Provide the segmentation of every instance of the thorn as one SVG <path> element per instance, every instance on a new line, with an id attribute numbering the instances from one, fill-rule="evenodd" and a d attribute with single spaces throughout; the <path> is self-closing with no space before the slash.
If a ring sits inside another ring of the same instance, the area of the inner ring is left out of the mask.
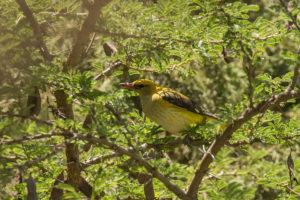
<path id="1" fill-rule="evenodd" d="M 215 156 L 210 152 L 205 149 L 205 145 L 202 145 L 202 150 L 200 150 L 202 153 L 206 153 L 210 155 L 211 156 L 213 160 L 215 160 Z"/>

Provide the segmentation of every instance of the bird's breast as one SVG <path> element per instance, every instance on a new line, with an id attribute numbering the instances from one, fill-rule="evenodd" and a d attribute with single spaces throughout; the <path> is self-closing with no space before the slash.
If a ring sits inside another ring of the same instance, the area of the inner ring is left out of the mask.
<path id="1" fill-rule="evenodd" d="M 181 108 L 176 107 L 165 101 L 157 94 L 153 94 L 155 95 L 149 96 L 141 97 L 141 103 L 143 111 L 147 117 L 151 119 L 153 121 L 162 126 L 165 130 L 174 135 L 181 135 L 179 132 L 185 129 L 189 124 L 198 122 L 197 121 L 199 116 L 193 116 L 193 114 Z"/>

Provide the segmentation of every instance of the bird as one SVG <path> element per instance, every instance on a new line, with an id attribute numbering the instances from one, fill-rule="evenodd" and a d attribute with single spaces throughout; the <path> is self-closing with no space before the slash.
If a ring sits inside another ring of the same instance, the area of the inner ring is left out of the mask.
<path id="1" fill-rule="evenodd" d="M 215 120 L 219 120 L 219 118 L 207 111 L 194 101 L 189 98 L 181 93 L 169 88 L 163 87 L 156 84 L 151 80 L 145 79 L 140 79 L 130 83 L 120 83 L 120 86 L 124 87 L 137 92 L 139 96 L 142 108 L 142 110 L 148 118 L 164 128 L 166 132 L 173 136 L 182 136 L 182 131 L 189 127 L 190 124 L 204 124 L 209 121 Z"/>

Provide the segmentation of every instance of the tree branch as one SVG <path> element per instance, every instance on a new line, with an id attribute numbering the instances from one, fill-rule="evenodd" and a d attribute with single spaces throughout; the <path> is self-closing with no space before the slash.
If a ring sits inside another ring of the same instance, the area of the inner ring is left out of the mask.
<path id="1" fill-rule="evenodd" d="M 107 35 L 119 36 L 125 39 L 130 38 L 141 39 L 145 38 L 157 40 L 172 40 L 183 43 L 188 44 L 192 44 L 193 41 L 186 40 L 182 39 L 166 37 L 153 36 L 149 35 L 139 35 L 129 34 L 122 32 L 116 33 L 118 32 L 112 32 L 108 30 L 97 28 L 99 29 L 95 29 L 94 31 L 102 34 Z"/>
<path id="2" fill-rule="evenodd" d="M 298 196 L 299 197 L 300 197 L 300 193 L 299 193 L 295 191 L 287 185 L 285 184 L 277 184 L 278 186 L 286 188 L 289 192 Z"/>
<path id="3" fill-rule="evenodd" d="M 294 67 L 294 74 L 291 82 L 287 90 L 290 91 L 294 89 L 296 85 L 299 75 L 299 65 L 298 65 Z"/>
<path id="4" fill-rule="evenodd" d="M 118 157 L 122 154 L 116 153 L 114 153 L 109 155 L 103 156 L 99 156 L 93 159 L 94 160 L 89 160 L 81 164 L 82 168 L 86 168 L 92 166 L 96 164 L 98 164 L 103 161 L 109 159 L 116 157 Z"/>
<path id="5" fill-rule="evenodd" d="M 55 155 L 60 151 L 63 149 L 61 148 L 55 147 L 55 149 L 50 153 L 43 157 L 39 157 L 34 159 L 35 160 L 28 161 L 23 164 L 17 165 L 18 164 L 14 165 L 13 169 L 14 168 L 22 168 L 20 169 L 28 168 L 35 164 L 43 161 Z"/>
<path id="6" fill-rule="evenodd" d="M 102 8 L 112 0 L 95 0 L 92 4 L 86 3 L 86 5 L 88 4 L 88 11 L 89 9 L 88 15 L 85 19 L 78 34 L 75 42 L 67 59 L 66 63 L 64 63 L 62 71 L 66 73 L 70 70 L 75 68 L 75 67 L 79 62 L 83 53 L 84 53 L 85 47 L 88 43 L 90 38 L 90 34 L 93 32 L 96 22 L 99 17 Z M 81 181 L 81 169 L 79 159 L 79 149 L 77 144 L 71 143 L 65 140 L 66 146 L 65 150 L 67 163 L 67 183 L 74 187 L 78 191 Z M 68 102 L 68 96 L 64 90 L 58 90 L 54 93 L 56 100 L 58 109 L 62 112 L 64 116 L 69 119 L 74 119 L 72 104 Z M 68 130 L 64 132 L 68 135 Z M 83 1 L 84 3 L 88 1 Z"/>
<path id="7" fill-rule="evenodd" d="M 229 140 L 226 145 L 228 146 L 235 147 L 246 145 L 250 145 L 255 143 L 262 142 L 259 138 L 254 138 L 254 139 L 248 142 L 249 141 L 241 141 L 234 143 L 230 144 L 232 143 L 229 143 Z"/>
<path id="8" fill-rule="evenodd" d="M 16 0 L 16 1 L 20 7 L 20 9 L 28 20 L 33 30 L 34 34 L 34 35 L 37 39 L 39 43 L 39 48 L 41 53 L 45 60 L 50 61 L 53 59 L 54 55 L 50 54 L 43 39 L 41 30 L 39 25 L 33 14 L 33 13 L 28 6 L 25 0 Z"/>
<path id="9" fill-rule="evenodd" d="M 151 200 L 155 199 L 154 189 L 153 186 L 153 181 L 151 176 L 150 178 L 146 179 L 145 183 L 144 184 L 144 192 L 146 199 L 147 200 Z"/>
<path id="10" fill-rule="evenodd" d="M 253 106 L 253 93 L 254 91 L 253 86 L 253 82 L 252 84 L 253 80 L 254 72 L 254 67 L 252 61 L 252 60 L 244 48 L 244 47 L 241 41 L 239 41 L 240 46 L 243 53 L 246 58 L 247 63 L 248 67 L 248 76 L 247 74 L 248 78 L 249 96 L 250 108 L 254 107 Z"/>
<path id="11" fill-rule="evenodd" d="M 129 172 L 129 176 L 133 178 L 138 180 L 139 183 L 144 185 L 144 189 L 145 199 L 148 200 L 154 200 L 155 198 L 153 185 L 152 176 L 148 174 L 140 172 L 130 172 L 129 170 L 125 170 Z"/>
<path id="12" fill-rule="evenodd" d="M 143 158 L 137 153 L 131 151 L 119 146 L 105 138 L 99 138 L 91 136 L 87 136 L 82 134 L 75 134 L 73 139 L 86 140 L 90 142 L 91 143 L 97 144 L 104 145 L 113 150 L 123 155 L 126 155 L 130 157 L 139 162 L 140 165 L 145 167 L 150 174 L 154 177 L 160 180 L 166 187 L 180 198 L 182 199 L 191 200 L 186 195 L 184 191 L 180 189 L 177 185 L 171 182 L 168 177 L 167 177 L 160 172 L 153 166 L 150 164 Z"/>
<path id="13" fill-rule="evenodd" d="M 298 15 L 294 16 L 293 16 L 289 9 L 287 5 L 288 4 L 283 1 L 283 0 L 279 0 L 281 4 L 284 8 L 288 14 L 290 18 L 291 18 L 293 23 L 300 33 L 300 27 L 297 22 L 297 18 L 295 17 Z"/>
<path id="14" fill-rule="evenodd" d="M 92 46 L 93 43 L 95 38 L 96 33 L 94 32 L 92 36 L 92 38 L 89 44 L 84 53 L 84 55 L 87 55 L 88 52 Z"/>
<path id="15" fill-rule="evenodd" d="M 120 113 L 111 106 L 110 104 L 106 103 L 104 106 L 115 116 L 120 124 L 124 126 L 128 134 L 129 133 L 133 139 L 133 137 L 134 137 L 132 133 L 130 131 L 128 126 L 125 122 Z M 124 136 L 127 141 L 128 145 L 135 149 L 131 141 L 127 136 L 126 133 L 122 132 Z"/>
<path id="16" fill-rule="evenodd" d="M 49 134 L 43 134 L 32 136 L 25 136 L 21 138 L 17 139 L 9 140 L 2 140 L 0 141 L 0 145 L 9 145 L 17 143 L 21 144 L 21 143 L 32 140 L 37 140 L 45 138 L 49 138 L 55 136 L 67 136 L 63 133 L 55 132 L 53 132 Z"/>
<path id="17" fill-rule="evenodd" d="M 145 143 L 147 144 L 143 145 L 142 144 L 143 148 L 153 148 L 157 150 L 161 150 L 167 148 L 174 148 L 178 146 L 186 143 L 185 139 L 183 138 L 178 138 L 175 140 L 167 143 L 156 145 L 158 144 Z M 204 145 L 208 145 L 211 143 L 208 141 L 195 140 L 191 138 L 189 138 L 189 145 L 197 147 L 202 147 Z"/>
<path id="18" fill-rule="evenodd" d="M 113 72 L 113 71 L 119 67 L 124 66 L 124 64 L 120 61 L 116 61 L 116 62 L 109 64 L 111 65 L 102 72 L 95 77 L 94 80 L 98 80 L 106 76 L 110 76 Z"/>
<path id="19" fill-rule="evenodd" d="M 293 16 L 287 5 L 287 3 L 282 0 L 279 0 L 282 6 L 285 9 L 289 16 L 292 20 L 292 22 L 300 33 L 300 27 L 298 23 L 297 22 L 297 15 L 295 16 Z M 288 89 L 289 90 L 295 89 L 293 88 L 295 87 L 299 74 L 299 65 L 296 65 L 294 69 L 294 75 L 292 81 L 289 86 Z M 298 55 L 300 52 L 300 51 L 298 51 Z"/>
<path id="20" fill-rule="evenodd" d="M 193 178 L 192 178 L 191 182 L 187 191 L 187 195 L 191 198 L 196 199 L 197 197 L 197 193 L 199 186 L 201 183 L 203 178 L 208 170 L 209 166 L 213 161 L 213 158 L 229 140 L 233 133 L 241 127 L 245 123 L 253 117 L 258 114 L 264 112 L 272 106 L 282 102 L 286 102 L 287 100 L 296 98 L 300 98 L 300 90 L 296 91 L 292 90 L 293 91 L 285 91 L 277 95 L 273 96 L 267 100 L 260 102 L 256 107 L 250 108 L 237 119 L 230 124 L 226 128 L 221 135 L 217 136 L 215 140 L 211 145 L 208 150 L 204 155 L 199 163 Z"/>
<path id="21" fill-rule="evenodd" d="M 98 80 L 104 77 L 109 76 L 117 69 L 120 67 L 126 67 L 124 68 L 135 70 L 141 72 L 148 72 L 152 73 L 157 71 L 154 69 L 145 68 L 141 68 L 130 66 L 118 60 L 118 61 L 115 62 L 110 64 L 110 66 L 104 70 L 99 74 L 96 76 L 95 76 L 94 80 Z M 175 64 L 172 65 L 168 67 L 165 67 L 165 69 L 172 71 L 177 67 L 181 66 L 187 63 L 191 62 L 196 59 L 189 59 L 182 62 Z"/>
<path id="22" fill-rule="evenodd" d="M 63 71 L 66 72 L 72 68 L 76 68 L 74 67 L 79 63 L 81 56 L 84 51 L 84 46 L 88 43 L 90 34 L 92 33 L 97 20 L 100 14 L 101 8 L 108 4 L 111 0 L 95 0 L 93 5 L 89 6 L 89 10 L 87 18 L 85 19 L 79 32 L 75 43 L 73 47 L 63 68 Z"/>
<path id="23" fill-rule="evenodd" d="M 7 113 L 1 113 L 0 111 L 0 115 L 8 117 L 17 117 L 23 119 L 29 119 L 36 122 L 40 124 L 49 125 L 47 126 L 52 126 L 53 124 L 52 122 L 40 119 L 33 116 L 28 116 L 16 114 L 12 114 L 5 112 Z"/>

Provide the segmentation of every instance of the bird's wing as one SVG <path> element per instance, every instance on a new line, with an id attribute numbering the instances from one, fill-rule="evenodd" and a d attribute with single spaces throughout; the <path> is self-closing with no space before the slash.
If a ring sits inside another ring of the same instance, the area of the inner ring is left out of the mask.
<path id="1" fill-rule="evenodd" d="M 188 110 L 195 113 L 199 114 L 215 119 L 220 119 L 204 109 L 198 104 L 192 100 L 185 96 L 173 90 L 164 88 L 164 89 L 157 93 L 162 97 L 162 99 L 172 104 L 177 106 Z"/>

